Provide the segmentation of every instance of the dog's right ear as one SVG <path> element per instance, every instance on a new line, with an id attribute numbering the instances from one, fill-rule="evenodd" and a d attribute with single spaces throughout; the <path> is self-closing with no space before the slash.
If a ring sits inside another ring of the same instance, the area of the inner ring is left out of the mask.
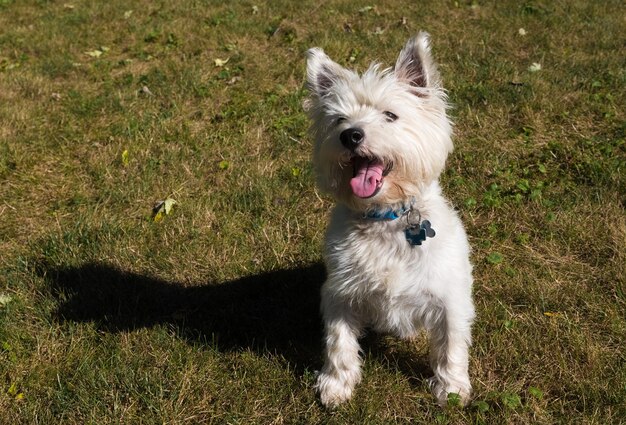
<path id="1" fill-rule="evenodd" d="M 320 98 L 324 97 L 336 83 L 340 78 L 343 73 L 343 68 L 338 64 L 332 61 L 324 52 L 321 48 L 312 48 L 307 51 L 307 85 L 310 91 L 315 94 Z"/>

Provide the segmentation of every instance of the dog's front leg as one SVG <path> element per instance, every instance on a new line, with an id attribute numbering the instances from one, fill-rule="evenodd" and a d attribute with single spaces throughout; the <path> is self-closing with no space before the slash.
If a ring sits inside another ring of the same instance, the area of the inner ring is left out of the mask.
<path id="1" fill-rule="evenodd" d="M 330 304 L 330 300 L 322 292 L 322 310 L 325 327 L 325 363 L 317 379 L 316 388 L 320 395 L 321 402 L 328 407 L 333 407 L 350 399 L 355 385 L 361 381 L 361 365 L 362 361 L 359 353 L 360 349 L 358 339 L 362 329 L 361 325 L 351 312 L 348 305 Z"/>
<path id="2" fill-rule="evenodd" d="M 474 310 L 470 299 L 465 303 L 456 301 L 458 305 L 446 305 L 440 318 L 430 329 L 431 343 L 431 365 L 435 376 L 431 378 L 430 382 L 433 393 L 441 405 L 447 405 L 449 393 L 457 393 L 460 397 L 461 404 L 467 404 L 471 393 L 471 386 L 468 373 L 469 355 L 468 351 L 471 344 L 471 325 L 474 315 Z"/>

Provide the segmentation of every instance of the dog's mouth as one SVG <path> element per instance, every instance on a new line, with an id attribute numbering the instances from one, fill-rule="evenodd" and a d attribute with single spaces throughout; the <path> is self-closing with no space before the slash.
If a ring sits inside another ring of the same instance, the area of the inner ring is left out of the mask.
<path id="1" fill-rule="evenodd" d="M 392 167 L 391 163 L 385 164 L 384 161 L 378 158 L 373 158 L 353 156 L 350 161 L 353 167 L 353 176 L 350 182 L 351 189 L 354 195 L 360 198 L 370 198 L 376 195 L 382 187 L 384 179 L 389 173 Z"/>

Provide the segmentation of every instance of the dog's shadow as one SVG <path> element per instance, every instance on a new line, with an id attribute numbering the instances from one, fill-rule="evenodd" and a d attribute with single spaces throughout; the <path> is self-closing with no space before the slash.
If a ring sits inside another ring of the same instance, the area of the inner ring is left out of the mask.
<path id="1" fill-rule="evenodd" d="M 89 263 L 76 267 L 52 267 L 43 265 L 40 269 L 52 295 L 59 302 L 55 314 L 57 321 L 92 322 L 103 332 L 115 333 L 169 324 L 182 337 L 194 343 L 210 344 L 223 351 L 253 350 L 260 353 L 268 352 L 282 356 L 298 374 L 307 369 L 320 369 L 322 356 L 322 326 L 319 310 L 319 291 L 325 276 L 324 266 L 319 263 L 289 269 L 266 272 L 221 283 L 212 282 L 191 286 L 125 271 L 104 263 Z M 425 363 L 411 355 L 395 353 L 389 350 L 382 337 L 370 333 L 362 340 L 364 351 L 370 356 L 395 365 L 411 379 L 412 383 L 419 385 L 430 370 Z"/>
<path id="2" fill-rule="evenodd" d="M 57 268 L 44 266 L 41 271 L 58 306 L 55 315 L 58 321 L 94 322 L 100 331 L 115 333 L 165 324 L 170 325 L 183 337 L 191 341 L 215 345 L 221 350 L 235 350 L 249 349 L 280 354 L 295 367 L 318 367 L 321 347 L 321 322 L 319 314 L 319 290 L 325 275 L 323 264 L 314 264 L 287 270 L 272 271 L 221 283 L 208 282 L 199 286 L 191 286 L 125 271 L 104 263 L 89 263 L 76 267 Z"/>

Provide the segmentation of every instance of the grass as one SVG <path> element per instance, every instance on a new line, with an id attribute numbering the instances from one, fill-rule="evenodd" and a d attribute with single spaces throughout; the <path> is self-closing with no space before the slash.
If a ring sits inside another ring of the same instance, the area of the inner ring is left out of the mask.
<path id="1" fill-rule="evenodd" d="M 622 423 L 626 417 L 626 181 L 626 138 L 622 3 L 617 1 L 386 2 L 385 6 L 353 2 L 215 2 L 206 0 L 113 2 L 0 0 L 0 278 L 0 423 Z M 315 192 L 306 120 L 301 105 L 304 98 L 304 51 L 319 45 L 342 64 L 363 70 L 374 59 L 391 65 L 405 40 L 419 29 L 429 30 L 452 105 L 457 145 L 442 179 L 445 191 L 465 221 L 473 249 L 477 312 L 470 369 L 475 388 L 472 406 L 438 408 L 423 381 L 429 375 L 425 340 L 406 342 L 371 334 L 364 339 L 365 377 L 351 402 L 331 412 L 321 407 L 312 389 L 315 370 L 322 366 L 318 290 L 325 276 L 319 253 L 330 200 Z M 150 217 L 154 202 L 170 197 L 179 201 L 173 212 L 157 223 Z"/>

